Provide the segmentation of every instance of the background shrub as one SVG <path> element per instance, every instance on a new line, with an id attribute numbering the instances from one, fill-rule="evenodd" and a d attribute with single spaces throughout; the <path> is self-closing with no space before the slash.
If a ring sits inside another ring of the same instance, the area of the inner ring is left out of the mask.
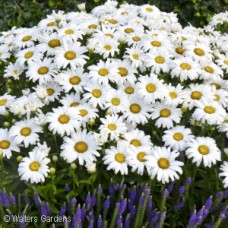
<path id="1" fill-rule="evenodd" d="M 31 27 L 37 24 L 40 20 L 44 18 L 54 10 L 62 10 L 66 12 L 73 11 L 77 11 L 78 9 L 77 5 L 83 2 L 86 2 L 86 10 L 90 11 L 96 6 L 104 3 L 107 0 L 85 0 L 87 1 L 79 0 L 10 0 L 6 1 L 4 0 L 0 0 L 0 30 L 3 31 L 9 30 L 12 26 L 21 27 Z M 208 22 L 213 15 L 217 13 L 227 11 L 228 9 L 228 0 L 210 0 L 206 1 L 202 0 L 171 0 L 173 1 L 165 0 L 128 0 L 126 1 L 120 0 L 119 3 L 126 2 L 133 4 L 151 4 L 155 5 L 162 11 L 169 12 L 173 12 L 177 13 L 181 24 L 185 25 L 190 23 L 194 26 L 202 26 L 208 23 Z"/>

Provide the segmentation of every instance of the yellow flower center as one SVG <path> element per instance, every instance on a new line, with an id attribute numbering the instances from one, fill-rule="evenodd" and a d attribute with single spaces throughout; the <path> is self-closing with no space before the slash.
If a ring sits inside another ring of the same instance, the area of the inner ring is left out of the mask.
<path id="1" fill-rule="evenodd" d="M 28 42 L 27 41 L 31 40 L 32 36 L 29 35 L 22 38 L 23 43 L 24 42 Z"/>
<path id="2" fill-rule="evenodd" d="M 16 69 L 12 71 L 14 72 L 13 73 L 16 75 L 20 72 Z"/>
<path id="3" fill-rule="evenodd" d="M 153 41 L 152 40 L 151 45 L 155 47 L 160 47 L 161 46 L 161 42 L 159 41 Z"/>
<path id="4" fill-rule="evenodd" d="M 105 76 L 109 74 L 109 71 L 105 68 L 101 68 L 98 72 L 99 75 L 101 76 Z"/>
<path id="5" fill-rule="evenodd" d="M 50 96 L 54 94 L 55 92 L 55 90 L 51 88 L 48 88 L 47 90 L 47 94 Z"/>
<path id="6" fill-rule="evenodd" d="M 181 47 L 178 47 L 175 49 L 176 53 L 177 53 L 181 55 L 184 53 L 185 49 Z"/>
<path id="7" fill-rule="evenodd" d="M 76 143 L 74 147 L 75 151 L 79 153 L 83 153 L 87 151 L 88 147 L 87 143 L 83 142 L 84 141 L 80 141 Z"/>
<path id="8" fill-rule="evenodd" d="M 32 171 L 38 171 L 40 167 L 40 163 L 36 161 L 35 161 L 31 163 L 30 162 L 29 169 Z"/>
<path id="9" fill-rule="evenodd" d="M 122 78 L 123 77 L 124 77 L 128 75 L 128 70 L 125 68 L 121 67 L 117 69 L 119 70 L 118 72 Z"/>
<path id="10" fill-rule="evenodd" d="M 113 38 L 114 36 L 111 34 L 110 33 L 106 33 L 105 36 Z"/>
<path id="11" fill-rule="evenodd" d="M 108 124 L 108 129 L 111 131 L 115 131 L 117 128 L 116 124 Z"/>
<path id="12" fill-rule="evenodd" d="M 208 73 L 213 74 L 214 73 L 214 69 L 212 67 L 208 66 L 207 66 L 203 69 Z"/>
<path id="13" fill-rule="evenodd" d="M 135 30 L 131 28 L 127 28 L 123 31 L 125 31 L 125 33 L 130 34 L 128 33 L 133 33 L 134 31 Z"/>
<path id="14" fill-rule="evenodd" d="M 205 55 L 205 53 L 203 49 L 199 48 L 195 48 L 194 51 L 195 54 L 199 56 L 201 56 Z"/>
<path id="15" fill-rule="evenodd" d="M 133 103 L 135 104 L 131 104 L 130 107 L 130 111 L 133 113 L 139 113 L 141 110 L 141 106 L 139 104 Z"/>
<path id="16" fill-rule="evenodd" d="M 137 54 L 132 54 L 132 58 L 135 60 L 139 60 L 139 55 Z"/>
<path id="17" fill-rule="evenodd" d="M 2 106 L 6 104 L 7 103 L 7 99 L 3 98 L 5 99 L 1 99 L 0 102 L 0 106 Z"/>
<path id="18" fill-rule="evenodd" d="M 198 152 L 203 155 L 207 155 L 209 153 L 209 149 L 208 146 L 204 145 L 200 145 L 198 148 Z"/>
<path id="19" fill-rule="evenodd" d="M 228 60 L 224 60 L 223 63 L 226 65 L 228 65 Z"/>
<path id="20" fill-rule="evenodd" d="M 199 91 L 193 91 L 191 94 L 191 98 L 197 100 L 201 99 L 202 95 L 203 94 Z"/>
<path id="21" fill-rule="evenodd" d="M 183 134 L 179 132 L 178 132 L 173 135 L 173 139 L 177 141 L 181 141 L 183 138 Z"/>
<path id="22" fill-rule="evenodd" d="M 81 81 L 80 77 L 76 76 L 72 76 L 69 80 L 69 82 L 73 85 L 78 85 Z"/>
<path id="23" fill-rule="evenodd" d="M 104 48 L 106 51 L 109 51 L 113 48 L 109 45 L 105 45 Z"/>
<path id="24" fill-rule="evenodd" d="M 159 64 L 163 64 L 165 62 L 165 58 L 161 56 L 156 56 L 155 58 L 155 62 Z"/>
<path id="25" fill-rule="evenodd" d="M 148 93 L 154 93 L 152 92 L 156 91 L 156 85 L 152 83 L 150 83 L 146 85 L 146 89 Z"/>
<path id="26" fill-rule="evenodd" d="M 175 92 L 169 92 L 169 96 L 173 99 L 177 98 L 177 93 Z"/>
<path id="27" fill-rule="evenodd" d="M 28 51 L 30 52 L 25 53 L 24 57 L 27 59 L 31 58 L 32 57 L 34 53 L 32 51 Z"/>
<path id="28" fill-rule="evenodd" d="M 120 104 L 120 99 L 118 98 L 112 98 L 111 101 L 112 105 L 117 106 Z"/>
<path id="29" fill-rule="evenodd" d="M 1 141 L 0 142 L 0 149 L 8 149 L 10 146 L 10 142 L 7 140 L 3 140 Z"/>
<path id="30" fill-rule="evenodd" d="M 66 35 L 70 35 L 74 34 L 74 31 L 71 29 L 66 29 L 65 32 Z"/>
<path id="31" fill-rule="evenodd" d="M 137 42 L 141 40 L 141 38 L 137 36 L 133 36 L 135 37 L 132 37 L 133 41 Z"/>
<path id="32" fill-rule="evenodd" d="M 141 162 L 145 162 L 146 161 L 144 157 L 146 156 L 146 153 L 144 152 L 139 152 L 137 155 L 137 159 Z"/>
<path id="33" fill-rule="evenodd" d="M 84 109 L 83 109 L 79 111 L 79 115 L 81 115 L 83 117 L 87 115 L 88 113 L 88 111 Z"/>
<path id="34" fill-rule="evenodd" d="M 137 139 L 132 139 L 130 143 L 132 145 L 136 147 L 138 147 L 142 145 L 140 141 Z"/>
<path id="35" fill-rule="evenodd" d="M 49 68 L 47 67 L 40 67 L 38 70 L 38 74 L 43 75 L 48 73 L 49 72 Z"/>
<path id="36" fill-rule="evenodd" d="M 92 24 L 87 27 L 90 29 L 96 29 L 97 27 L 97 25 L 96 24 Z"/>
<path id="37" fill-rule="evenodd" d="M 48 42 L 48 46 L 52 48 L 55 48 L 61 45 L 60 40 L 56 39 L 53 39 Z"/>
<path id="38" fill-rule="evenodd" d="M 152 12 L 154 10 L 150 7 L 146 7 L 146 11 L 148 12 Z"/>
<path id="39" fill-rule="evenodd" d="M 124 91 L 125 91 L 125 93 L 129 94 L 133 94 L 134 92 L 134 88 L 132 87 L 126 87 Z"/>
<path id="40" fill-rule="evenodd" d="M 64 57 L 68 60 L 72 60 L 76 58 L 76 53 L 72 51 L 67 51 L 64 55 Z"/>
<path id="41" fill-rule="evenodd" d="M 64 114 L 63 114 L 59 116 L 58 121 L 62 124 L 67 124 L 69 122 L 70 118 L 68 115 Z"/>
<path id="42" fill-rule="evenodd" d="M 102 95 L 102 91 L 98 89 L 94 89 L 92 92 L 92 95 L 97 98 L 98 98 Z"/>
<path id="43" fill-rule="evenodd" d="M 191 69 L 191 65 L 187 63 L 181 63 L 180 66 L 183 70 L 190 70 Z"/>
<path id="44" fill-rule="evenodd" d="M 46 25 L 49 27 L 56 25 L 55 24 L 55 22 L 50 22 Z"/>
<path id="45" fill-rule="evenodd" d="M 31 129 L 27 127 L 25 127 L 21 129 L 20 132 L 21 135 L 26 137 L 30 135 L 31 133 Z"/>
<path id="46" fill-rule="evenodd" d="M 216 110 L 214 107 L 210 106 L 205 106 L 204 108 L 204 112 L 209 113 L 207 114 L 211 114 L 215 112 Z"/>
<path id="47" fill-rule="evenodd" d="M 115 160 L 120 163 L 124 163 L 125 161 L 125 157 L 123 153 L 117 153 L 115 156 Z"/>
<path id="48" fill-rule="evenodd" d="M 171 111 L 168 109 L 162 109 L 160 112 L 160 116 L 166 118 L 170 116 L 171 115 Z"/>
<path id="49" fill-rule="evenodd" d="M 117 20 L 113 19 L 109 19 L 108 22 L 112 24 L 117 24 L 119 22 Z"/>
<path id="50" fill-rule="evenodd" d="M 221 89 L 221 85 L 220 85 L 216 83 L 213 83 L 211 84 L 215 86 L 217 90 Z"/>
<path id="51" fill-rule="evenodd" d="M 226 124 L 227 122 L 228 124 L 228 119 L 226 119 L 222 122 Z"/>
<path id="52" fill-rule="evenodd" d="M 74 102 L 70 104 L 70 107 L 77 107 L 79 104 L 79 102 Z"/>
<path id="53" fill-rule="evenodd" d="M 170 167 L 170 163 L 168 159 L 164 158 L 160 158 L 157 162 L 157 163 L 159 167 L 159 168 L 164 169 L 168 169 Z"/>
<path id="54" fill-rule="evenodd" d="M 221 97 L 217 94 L 214 95 L 214 100 L 217 101 L 219 101 Z"/>

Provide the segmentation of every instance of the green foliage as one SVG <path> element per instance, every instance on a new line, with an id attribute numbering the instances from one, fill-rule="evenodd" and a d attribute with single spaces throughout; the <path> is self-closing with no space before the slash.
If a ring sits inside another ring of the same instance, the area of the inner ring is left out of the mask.
<path id="1" fill-rule="evenodd" d="M 87 1 L 79 0 L 10 0 L 6 1 L 4 0 L 0 0 L 0 31 L 4 31 L 9 30 L 12 26 L 21 27 L 31 27 L 35 25 L 43 18 L 44 18 L 54 10 L 61 10 L 66 12 L 73 11 L 77 11 L 78 9 L 77 5 L 83 2 L 86 2 L 86 11 L 89 12 L 95 7 L 99 5 L 104 4 L 107 0 L 85 0 Z M 134 0 L 119 0 L 118 3 L 128 2 L 130 4 L 138 4 L 136 5 L 149 4 L 155 5 L 161 10 L 167 12 L 174 12 L 178 14 L 180 21 L 183 25 L 190 23 L 194 26 L 202 26 L 208 23 L 210 19 L 214 14 L 228 10 L 228 0 L 210 0 L 206 1 L 202 0 L 174 0 L 170 1 L 166 0 L 140 0 L 142 1 Z"/>

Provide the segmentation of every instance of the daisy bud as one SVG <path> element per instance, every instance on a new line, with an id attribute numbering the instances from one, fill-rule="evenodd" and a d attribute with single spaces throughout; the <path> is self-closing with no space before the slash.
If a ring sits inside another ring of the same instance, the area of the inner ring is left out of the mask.
<path id="1" fill-rule="evenodd" d="M 95 123 L 95 119 L 94 118 L 90 118 L 88 122 L 89 125 L 94 125 Z"/>
<path id="2" fill-rule="evenodd" d="M 53 175 L 56 173 L 56 169 L 53 167 L 51 167 L 50 170 L 50 174 Z"/>
<path id="3" fill-rule="evenodd" d="M 54 155 L 52 156 L 52 160 L 55 164 L 58 160 L 58 156 Z"/>
<path id="4" fill-rule="evenodd" d="M 186 112 L 188 109 L 188 105 L 187 107 L 184 103 L 181 108 L 182 112 Z"/>
<path id="5" fill-rule="evenodd" d="M 9 112 L 7 111 L 4 113 L 4 117 L 8 117 L 9 116 Z"/>
<path id="6" fill-rule="evenodd" d="M 7 79 L 7 83 L 10 84 L 8 83 L 12 83 L 12 79 Z"/>
<path id="7" fill-rule="evenodd" d="M 82 11 L 85 12 L 85 3 L 80 3 L 82 4 L 78 4 L 77 6 L 81 12 Z"/>
<path id="8" fill-rule="evenodd" d="M 3 126 L 7 128 L 10 127 L 10 123 L 6 121 L 6 122 L 3 123 Z"/>
<path id="9" fill-rule="evenodd" d="M 78 167 L 77 166 L 75 163 L 71 163 L 70 168 L 74 170 Z"/>
<path id="10" fill-rule="evenodd" d="M 17 156 L 16 160 L 17 158 L 17 162 L 21 162 L 23 158 L 20 154 L 19 156 Z"/>
<path id="11" fill-rule="evenodd" d="M 12 122 L 13 124 L 17 122 L 17 120 L 16 119 L 12 119 Z"/>
<path id="12" fill-rule="evenodd" d="M 12 92 L 12 89 L 8 88 L 7 91 L 8 94 Z"/>

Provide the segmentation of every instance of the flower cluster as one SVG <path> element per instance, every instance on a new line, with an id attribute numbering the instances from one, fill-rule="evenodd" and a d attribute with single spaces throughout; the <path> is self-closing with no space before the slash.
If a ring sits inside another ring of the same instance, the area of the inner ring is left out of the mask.
<path id="1" fill-rule="evenodd" d="M 0 205 L 2 214 L 0 221 L 5 215 L 9 216 L 10 220 L 22 228 L 29 224 L 29 219 L 32 215 L 36 220 L 37 224 L 45 222 L 53 223 L 53 218 L 55 218 L 55 225 L 64 225 L 64 227 L 105 227 L 140 227 L 144 226 L 153 227 L 163 227 L 164 223 L 175 225 L 181 224 L 177 218 L 183 213 L 184 220 L 181 221 L 186 227 L 187 223 L 189 228 L 198 226 L 203 224 L 207 227 L 218 227 L 225 221 L 227 221 L 228 211 L 226 203 L 228 195 L 228 191 L 218 192 L 215 196 L 211 196 L 204 201 L 193 212 L 189 209 L 187 193 L 191 184 L 191 180 L 189 177 L 183 185 L 177 188 L 173 182 L 168 185 L 166 190 L 160 192 L 161 200 L 158 204 L 154 195 L 154 189 L 145 184 L 139 184 L 128 186 L 124 184 L 112 183 L 104 191 L 100 186 L 95 190 L 93 194 L 88 193 L 82 202 L 74 197 L 69 198 L 54 211 L 46 201 L 36 193 L 32 197 L 25 194 L 19 198 L 13 195 L 9 195 L 4 191 L 0 191 Z M 19 215 L 18 221 L 14 221 L 15 215 L 15 211 Z M 65 192 L 69 193 L 70 189 L 66 186 Z M 179 194 L 175 201 L 173 198 L 177 193 Z M 36 208 L 36 213 L 31 212 Z M 20 208 L 18 203 L 20 201 Z"/>
<path id="2" fill-rule="evenodd" d="M 68 163 L 76 162 L 81 166 L 95 169 L 97 161 L 102 162 L 108 170 L 113 170 L 115 174 L 128 175 L 130 171 L 140 175 L 147 175 L 164 183 L 178 179 L 183 172 L 186 158 L 197 166 L 210 167 L 222 161 L 220 176 L 225 176 L 224 187 L 228 186 L 228 166 L 223 152 L 228 135 L 228 85 L 227 81 L 228 61 L 227 34 L 222 34 L 214 29 L 213 25 L 202 28 L 196 28 L 189 26 L 182 28 L 175 14 L 162 12 L 154 6 L 148 5 L 139 6 L 124 4 L 118 7 L 116 1 L 109 1 L 103 5 L 95 8 L 90 14 L 83 12 L 54 12 L 33 28 L 15 28 L 0 35 L 0 57 L 3 74 L 0 78 L 6 82 L 0 94 L 0 112 L 2 125 L 0 131 L 0 150 L 4 159 L 9 159 L 18 154 L 23 156 L 18 168 L 18 172 L 22 179 L 33 183 L 44 182 L 50 170 L 50 155 L 58 155 Z"/>

